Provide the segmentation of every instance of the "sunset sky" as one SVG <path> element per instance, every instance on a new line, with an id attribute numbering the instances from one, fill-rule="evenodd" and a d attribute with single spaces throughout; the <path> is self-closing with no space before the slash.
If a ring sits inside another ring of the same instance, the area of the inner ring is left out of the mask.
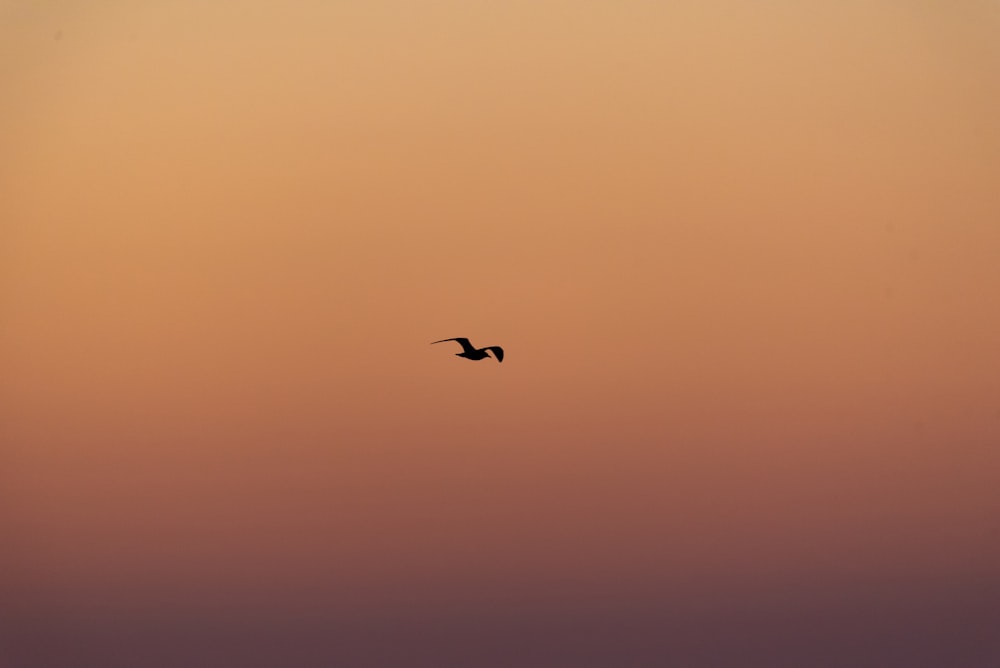
<path id="1" fill-rule="evenodd" d="M 983 668 L 1000 664 L 1000 155 L 1000 3 L 993 0 L 617 0 L 54 1 L 0 0 L 0 666 L 15 668 Z M 506 349 L 505 362 L 460 360 L 457 344 L 427 344 L 458 335 Z"/>

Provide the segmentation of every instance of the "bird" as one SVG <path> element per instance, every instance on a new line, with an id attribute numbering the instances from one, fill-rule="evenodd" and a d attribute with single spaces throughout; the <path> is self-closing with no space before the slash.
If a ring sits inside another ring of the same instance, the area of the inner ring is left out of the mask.
<path id="1" fill-rule="evenodd" d="M 500 346 L 491 346 L 478 349 L 472 346 L 468 338 L 458 337 L 432 342 L 431 345 L 448 341 L 457 341 L 462 347 L 464 352 L 456 353 L 456 356 L 476 361 L 490 357 L 489 351 L 494 354 L 498 362 L 503 362 L 504 352 Z"/>

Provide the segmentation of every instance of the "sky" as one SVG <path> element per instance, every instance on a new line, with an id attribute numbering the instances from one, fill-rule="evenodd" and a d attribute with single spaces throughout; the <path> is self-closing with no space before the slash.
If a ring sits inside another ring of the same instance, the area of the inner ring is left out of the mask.
<path id="1" fill-rule="evenodd" d="M 16 668 L 285 666 L 547 668 L 592 666 L 978 668 L 1000 662 L 1000 179 L 1000 5 L 990 0 L 911 0 L 651 2 L 425 0 L 55 2 L 0 1 L 0 663 Z M 457 359 L 458 344 L 427 344 L 457 336 L 506 349 L 504 363 Z"/>

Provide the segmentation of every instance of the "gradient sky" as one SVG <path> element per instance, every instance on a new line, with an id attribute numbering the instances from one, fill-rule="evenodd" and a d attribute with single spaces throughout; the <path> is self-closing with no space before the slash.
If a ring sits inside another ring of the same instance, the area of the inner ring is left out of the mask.
<path id="1" fill-rule="evenodd" d="M 0 1 L 0 665 L 16 668 L 385 667 L 982 668 L 1000 662 L 1000 253 L 1000 4 L 989 0 L 705 1 L 436 0 L 48 2 Z M 465 361 L 428 342 L 456 335 L 506 347 L 505 363 Z"/>

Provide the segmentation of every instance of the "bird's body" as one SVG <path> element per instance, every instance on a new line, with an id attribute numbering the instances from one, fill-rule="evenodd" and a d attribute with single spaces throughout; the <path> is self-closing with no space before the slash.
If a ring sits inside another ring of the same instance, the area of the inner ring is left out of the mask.
<path id="1" fill-rule="evenodd" d="M 475 361 L 481 360 L 490 357 L 490 351 L 495 356 L 498 362 L 503 362 L 504 352 L 502 348 L 498 346 L 492 346 L 476 349 L 470 342 L 468 338 L 460 337 L 431 342 L 433 344 L 449 341 L 456 341 L 462 346 L 463 350 L 461 353 L 457 353 L 456 356 Z"/>

